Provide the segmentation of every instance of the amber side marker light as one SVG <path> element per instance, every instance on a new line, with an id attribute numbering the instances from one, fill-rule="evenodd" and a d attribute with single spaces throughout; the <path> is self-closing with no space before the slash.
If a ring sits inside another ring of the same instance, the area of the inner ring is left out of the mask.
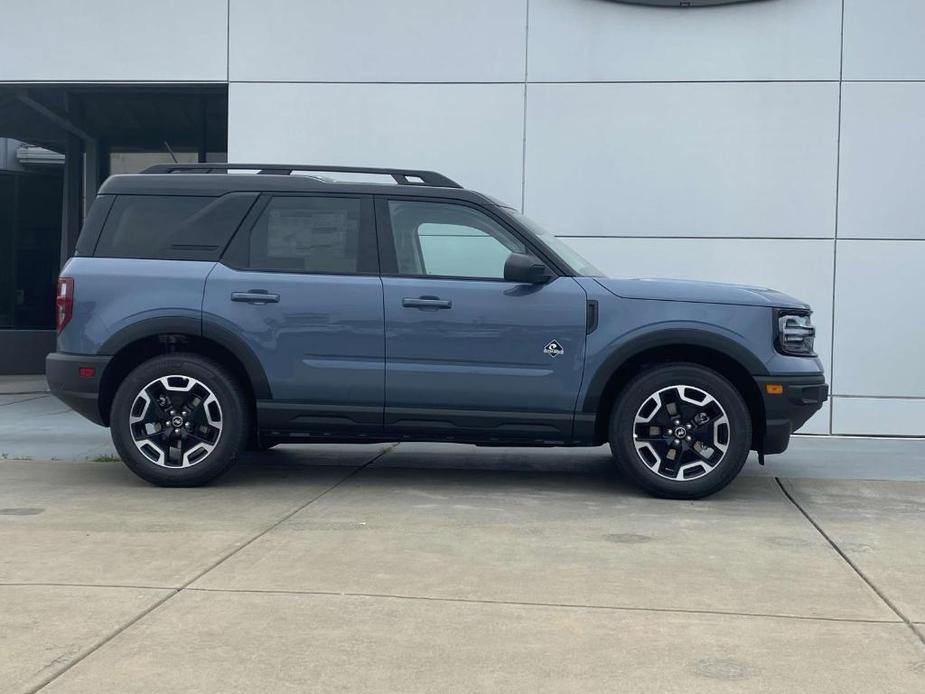
<path id="1" fill-rule="evenodd" d="M 770 395 L 779 395 L 783 394 L 784 390 L 783 385 L 779 384 L 766 384 L 766 392 Z"/>

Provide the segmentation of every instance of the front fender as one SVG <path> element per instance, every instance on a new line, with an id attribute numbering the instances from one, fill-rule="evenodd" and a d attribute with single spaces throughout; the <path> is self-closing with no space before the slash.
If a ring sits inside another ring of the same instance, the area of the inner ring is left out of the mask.
<path id="1" fill-rule="evenodd" d="M 590 343 L 588 355 L 589 367 L 587 385 L 579 404 L 579 412 L 596 413 L 606 386 L 612 376 L 621 366 L 634 357 L 647 351 L 663 347 L 680 347 L 689 346 L 709 349 L 720 353 L 734 360 L 752 375 L 767 375 L 768 371 L 763 360 L 746 345 L 743 337 L 735 331 L 720 325 L 705 324 L 697 321 L 671 321 L 643 326 L 598 347 L 593 352 Z"/>

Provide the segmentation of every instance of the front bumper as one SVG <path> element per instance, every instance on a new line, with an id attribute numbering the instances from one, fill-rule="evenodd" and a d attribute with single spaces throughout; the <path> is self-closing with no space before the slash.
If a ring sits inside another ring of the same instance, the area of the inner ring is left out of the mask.
<path id="1" fill-rule="evenodd" d="M 99 396 L 100 380 L 112 356 L 94 356 L 52 353 L 46 357 L 46 377 L 51 393 L 74 410 L 94 423 L 105 426 L 99 407 Z M 81 368 L 93 368 L 93 376 L 81 375 Z"/>
<path id="2" fill-rule="evenodd" d="M 791 434 L 797 430 L 814 414 L 819 410 L 828 398 L 829 389 L 825 381 L 824 374 L 813 375 L 756 377 L 756 381 L 762 395 L 765 413 L 765 427 L 755 443 L 755 448 L 760 452 L 767 454 L 783 453 L 788 447 Z M 782 392 L 778 394 L 769 393 L 768 385 L 782 386 Z"/>

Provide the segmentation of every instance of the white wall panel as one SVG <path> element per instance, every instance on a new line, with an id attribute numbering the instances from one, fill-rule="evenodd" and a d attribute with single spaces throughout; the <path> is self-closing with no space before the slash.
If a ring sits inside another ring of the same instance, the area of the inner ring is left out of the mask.
<path id="1" fill-rule="evenodd" d="M 925 399 L 860 398 L 835 397 L 833 401 L 833 434 L 920 436 L 925 436 Z"/>
<path id="2" fill-rule="evenodd" d="M 428 168 L 437 170 L 466 185 L 518 205 L 521 194 L 523 121 L 523 85 L 392 85 L 264 84 L 231 83 L 229 99 L 229 160 Z"/>
<path id="3" fill-rule="evenodd" d="M 925 51 L 923 47 L 923 32 L 925 28 L 925 3 L 920 0 L 845 0 L 844 33 L 844 70 L 843 75 L 845 79 L 897 79 L 902 80 L 925 79 Z"/>
<path id="4" fill-rule="evenodd" d="M 831 403 L 827 401 L 818 412 L 811 417 L 797 432 L 801 434 L 830 434 L 830 411 Z"/>
<path id="5" fill-rule="evenodd" d="M 0 5 L 0 81 L 163 81 L 224 81 L 227 77 L 227 0 L 159 0 L 155 2 L 116 0 L 23 0 Z"/>
<path id="6" fill-rule="evenodd" d="M 922 305 L 925 294 L 925 241 L 840 241 L 837 250 L 833 385 L 835 394 L 904 397 L 925 397 L 925 310 Z"/>
<path id="7" fill-rule="evenodd" d="M 612 275 L 676 277 L 766 285 L 811 302 L 819 332 L 817 344 L 834 387 L 831 415 L 834 433 L 925 435 L 925 312 L 921 307 L 925 286 L 925 0 L 773 0 L 706 9 L 641 7 L 603 0 L 200 0 L 24 0 L 5 2 L 0 13 L 0 82 L 223 82 L 229 78 L 229 159 L 430 168 L 514 204 L 563 237 Z M 830 413 L 828 404 L 802 431 L 828 433 Z M 839 148 L 839 73 L 843 83 Z"/>
<path id="8" fill-rule="evenodd" d="M 419 0 L 310 0 L 231 0 L 231 79 L 265 81 L 410 81 L 523 81 L 525 68 L 526 0 L 445 0 L 426 2 Z"/>
<path id="9" fill-rule="evenodd" d="M 529 84 L 527 98 L 526 211 L 563 235 L 736 236 L 767 237 L 830 237 L 834 235 L 838 96 L 836 83 L 669 84 Z"/>
<path id="10" fill-rule="evenodd" d="M 921 194 L 925 172 L 925 83 L 845 83 L 843 87 L 838 238 L 925 238 L 925 197 Z M 925 42 L 925 12 L 923 12 L 922 37 Z"/>
<path id="11" fill-rule="evenodd" d="M 813 320 L 817 327 L 817 348 L 827 372 L 831 374 L 832 258 L 834 241 L 824 240 L 673 239 L 566 238 L 568 242 L 610 276 L 630 278 L 639 277 L 663 277 L 725 282 L 773 287 L 810 303 L 814 311 Z M 824 408 L 801 429 L 804 433 L 828 433 L 828 408 Z"/>
<path id="12" fill-rule="evenodd" d="M 791 80 L 806 79 L 837 80 L 839 76 L 841 0 L 778 0 L 712 8 L 668 8 L 632 6 L 598 0 L 530 0 L 529 79 L 540 81 L 674 80 Z"/>

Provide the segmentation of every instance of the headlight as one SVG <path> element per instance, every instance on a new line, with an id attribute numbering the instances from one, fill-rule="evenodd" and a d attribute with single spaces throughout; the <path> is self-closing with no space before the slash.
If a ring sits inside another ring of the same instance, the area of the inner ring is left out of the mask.
<path id="1" fill-rule="evenodd" d="M 776 325 L 777 329 L 776 342 L 777 349 L 784 354 L 804 356 L 816 356 L 813 350 L 815 335 L 815 327 L 812 325 L 809 312 L 795 312 L 779 309 L 776 313 Z"/>

